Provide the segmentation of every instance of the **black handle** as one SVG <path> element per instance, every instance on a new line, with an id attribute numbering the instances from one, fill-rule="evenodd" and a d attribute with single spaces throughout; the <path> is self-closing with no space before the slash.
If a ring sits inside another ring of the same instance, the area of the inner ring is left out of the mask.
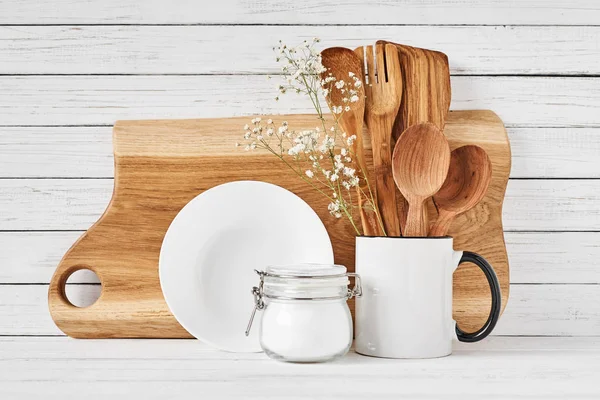
<path id="1" fill-rule="evenodd" d="M 492 300 L 491 309 L 489 316 L 485 324 L 478 331 L 471 333 L 467 333 L 463 331 L 456 324 L 456 334 L 459 341 L 464 342 L 476 342 L 481 340 L 488 336 L 494 328 L 500 316 L 501 302 L 501 293 L 499 283 L 496 275 L 490 264 L 481 255 L 471 252 L 464 251 L 462 256 L 459 265 L 465 262 L 469 262 L 475 264 L 482 270 L 486 277 L 490 288 Z"/>

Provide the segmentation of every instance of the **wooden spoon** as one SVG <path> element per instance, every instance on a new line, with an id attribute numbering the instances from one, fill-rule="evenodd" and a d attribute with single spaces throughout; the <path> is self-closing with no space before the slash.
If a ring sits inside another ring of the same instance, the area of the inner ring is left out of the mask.
<path id="1" fill-rule="evenodd" d="M 355 160 L 354 166 L 358 175 L 361 179 L 357 191 L 359 211 L 364 235 L 369 236 L 376 236 L 381 235 L 380 226 L 377 222 L 377 218 L 374 212 L 366 212 L 363 193 L 370 193 L 367 181 L 363 178 L 367 172 L 363 146 L 363 126 L 365 107 L 365 99 L 364 84 L 359 87 L 354 87 L 359 98 L 357 102 L 344 103 L 342 98 L 347 97 L 339 90 L 333 89 L 328 92 L 327 100 L 329 108 L 348 105 L 351 109 L 342 113 L 338 121 L 342 129 L 349 135 L 357 135 L 351 149 Z M 342 80 L 347 83 L 354 83 L 350 73 L 363 80 L 363 62 L 351 49 L 339 47 L 325 49 L 321 52 L 322 64 L 328 70 L 320 76 L 324 79 L 331 73 L 338 81 Z"/>
<path id="2" fill-rule="evenodd" d="M 448 143 L 441 130 L 431 123 L 421 123 L 410 127 L 402 133 L 395 146 L 392 158 L 394 182 L 409 204 L 406 226 L 402 236 L 411 237 L 425 237 L 428 233 L 428 223 L 423 210 L 424 202 L 438 191 L 444 183 L 450 165 L 450 151 Z"/>
<path id="3" fill-rule="evenodd" d="M 491 162 L 486 152 L 480 147 L 473 145 L 468 145 L 452 150 L 448 175 L 441 188 L 433 197 L 439 213 L 437 220 L 431 229 L 430 236 L 445 236 L 453 220 L 456 216 L 469 210 L 476 206 L 485 195 L 491 181 L 492 171 Z"/>

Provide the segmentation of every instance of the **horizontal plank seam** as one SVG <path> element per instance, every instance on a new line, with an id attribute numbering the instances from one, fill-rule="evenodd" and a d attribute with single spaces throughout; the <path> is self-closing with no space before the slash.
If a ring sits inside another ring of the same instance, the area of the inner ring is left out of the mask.
<path id="1" fill-rule="evenodd" d="M 34 125 L 28 124 L 0 124 L 0 128 L 56 128 L 63 127 L 68 128 L 91 127 L 113 127 L 115 124 L 38 124 Z M 578 125 L 574 124 L 566 125 L 545 125 L 541 126 L 537 125 L 509 124 L 504 124 L 505 128 L 518 129 L 595 129 L 599 129 L 600 125 Z M 154 118 L 157 119 L 175 119 L 184 120 L 195 119 L 193 118 Z M 209 118 L 195 118 L 197 119 L 211 119 Z M 238 115 L 231 118 L 241 117 Z M 144 120 L 148 120 L 151 118 L 145 118 Z M 457 110 L 449 110 L 452 111 L 459 111 Z M 252 113 L 247 115 L 253 115 Z"/>
<path id="2" fill-rule="evenodd" d="M 513 335 L 505 335 L 507 334 L 498 335 L 491 332 L 490 337 L 520 338 L 595 338 L 600 337 L 600 335 L 530 335 L 521 335 L 517 334 Z M 0 334 L 0 338 L 22 337 L 31 338 L 49 338 L 68 337 L 67 335 L 61 334 Z M 192 338 L 124 338 L 115 338 L 111 339 L 102 339 L 105 340 L 196 340 Z M 91 340 L 89 339 L 77 339 L 80 340 Z"/>
<path id="3" fill-rule="evenodd" d="M 56 77 L 83 76 L 97 77 L 112 76 L 118 77 L 123 76 L 127 77 L 136 76 L 180 76 L 193 77 L 210 76 L 214 77 L 225 76 L 238 76 L 242 77 L 255 76 L 271 76 L 275 77 L 284 75 L 278 72 L 271 73 L 265 72 L 252 72 L 248 73 L 242 72 L 217 72 L 215 73 L 22 73 L 18 74 L 10 73 L 0 73 L 0 77 Z M 531 74 L 515 73 L 499 74 L 495 73 L 487 74 L 472 74 L 452 73 L 450 77 L 504 77 L 527 78 L 600 78 L 600 74 L 579 74 L 563 73 Z"/>
<path id="4" fill-rule="evenodd" d="M 516 282 L 510 282 L 510 286 L 600 286 L 600 282 L 534 282 L 526 282 L 522 283 Z M 0 286 L 48 286 L 50 283 L 34 282 L 0 282 Z M 67 284 L 69 285 L 88 286 L 97 286 L 102 284 L 99 282 L 76 282 Z"/>
<path id="5" fill-rule="evenodd" d="M 600 27 L 600 25 L 594 24 L 495 24 L 379 24 L 357 23 L 348 24 L 332 23 L 316 23 L 314 24 L 300 23 L 237 23 L 215 22 L 213 23 L 66 23 L 48 24 L 44 23 L 30 24 L 0 24 L 0 27 L 93 27 L 97 26 L 116 27 L 143 26 L 173 27 L 190 26 L 195 27 L 199 26 L 216 27 L 234 27 L 238 26 L 245 27 L 254 27 L 258 26 L 275 27 L 320 27 L 325 26 L 340 27 L 347 26 L 351 27 L 355 26 L 366 27 L 421 27 L 425 26 L 440 27 L 578 27 Z"/>

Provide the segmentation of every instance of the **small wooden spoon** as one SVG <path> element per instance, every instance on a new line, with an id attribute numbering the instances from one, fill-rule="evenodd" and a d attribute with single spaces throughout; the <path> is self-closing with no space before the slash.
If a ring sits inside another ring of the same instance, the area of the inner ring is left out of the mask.
<path id="1" fill-rule="evenodd" d="M 377 236 L 381 235 L 375 212 L 365 212 L 365 200 L 362 194 L 369 193 L 367 181 L 363 178 L 367 172 L 363 146 L 363 129 L 365 106 L 365 99 L 364 84 L 359 87 L 353 87 L 360 99 L 356 102 L 343 103 L 343 98 L 347 97 L 339 90 L 334 89 L 329 91 L 327 101 L 330 108 L 334 106 L 345 106 L 346 104 L 350 107 L 350 111 L 343 112 L 338 122 L 348 136 L 357 135 L 351 150 L 354 155 L 357 175 L 361 178 L 357 191 L 358 203 L 364 235 L 369 236 Z M 342 80 L 347 83 L 353 83 L 350 73 L 362 80 L 363 74 L 363 61 L 350 49 L 339 47 L 327 48 L 321 52 L 322 64 L 328 70 L 320 76 L 324 79 L 331 73 L 338 81 Z"/>
<path id="2" fill-rule="evenodd" d="M 423 212 L 424 202 L 438 191 L 444 183 L 450 164 L 450 151 L 448 143 L 441 130 L 431 123 L 421 123 L 410 127 L 402 133 L 395 146 L 392 159 L 394 180 L 398 188 L 409 204 L 406 226 L 402 236 L 413 237 L 425 237 L 428 233 L 428 223 Z"/>
<path id="3" fill-rule="evenodd" d="M 486 193 L 491 180 L 492 172 L 491 162 L 486 152 L 480 147 L 473 145 L 468 145 L 456 149 L 451 153 L 450 168 L 445 181 L 440 190 L 432 197 L 439 211 L 438 219 L 431 228 L 430 236 L 445 236 L 453 220 L 456 216 L 473 208 L 479 203 Z"/>

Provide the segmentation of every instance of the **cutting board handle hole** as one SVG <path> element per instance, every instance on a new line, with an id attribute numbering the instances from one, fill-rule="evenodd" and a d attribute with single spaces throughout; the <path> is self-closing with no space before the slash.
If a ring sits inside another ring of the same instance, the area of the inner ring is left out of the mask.
<path id="1" fill-rule="evenodd" d="M 102 291 L 102 285 L 100 280 L 96 273 L 89 269 L 85 268 L 78 268 L 68 275 L 64 281 L 62 293 L 67 301 L 75 307 L 83 308 L 91 306 L 99 299 Z"/>

